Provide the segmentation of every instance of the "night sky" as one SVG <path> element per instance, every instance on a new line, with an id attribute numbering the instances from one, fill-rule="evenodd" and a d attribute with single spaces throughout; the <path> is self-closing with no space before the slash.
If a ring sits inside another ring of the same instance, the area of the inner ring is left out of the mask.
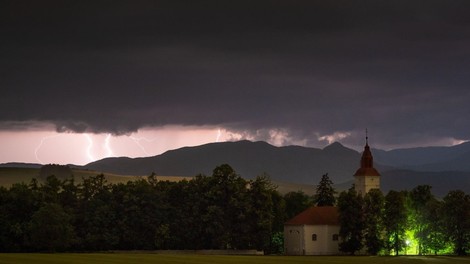
<path id="1" fill-rule="evenodd" d="M 336 140 L 347 146 L 363 147 L 366 127 L 374 147 L 386 149 L 404 147 L 456 144 L 470 139 L 470 1 L 434 0 L 412 1 L 293 0 L 209 1 L 43 1 L 2 0 L 0 4 L 0 131 L 4 141 L 13 135 L 31 137 L 33 132 L 53 132 L 57 135 L 68 135 L 122 138 L 134 135 L 140 131 L 185 130 L 183 137 L 197 137 L 202 130 L 212 134 L 200 142 L 215 142 L 223 131 L 225 140 L 242 139 L 263 140 L 280 145 L 295 144 L 320 148 Z M 7 148 L 0 146 L 0 161 L 12 161 Z M 157 142 L 165 142 L 166 138 L 160 134 Z M 32 148 L 37 150 L 37 143 L 31 142 Z"/>

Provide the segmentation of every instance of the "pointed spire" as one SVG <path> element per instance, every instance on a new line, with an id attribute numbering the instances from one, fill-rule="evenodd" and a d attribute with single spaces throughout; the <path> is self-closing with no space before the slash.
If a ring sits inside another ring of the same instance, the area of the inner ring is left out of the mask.
<path id="1" fill-rule="evenodd" d="M 368 144 L 368 131 L 366 128 L 366 145 L 364 146 L 364 150 L 362 154 L 360 165 L 360 167 L 357 171 L 355 175 L 356 176 L 378 176 L 380 175 L 377 170 L 373 167 L 373 157 L 370 148 Z"/>
<path id="2" fill-rule="evenodd" d="M 366 131 L 366 146 L 368 146 L 368 130 L 367 127 L 365 133 Z"/>

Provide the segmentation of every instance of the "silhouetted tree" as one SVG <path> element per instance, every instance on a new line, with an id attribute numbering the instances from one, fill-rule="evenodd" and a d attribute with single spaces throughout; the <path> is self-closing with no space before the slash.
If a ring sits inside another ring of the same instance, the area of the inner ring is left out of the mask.
<path id="1" fill-rule="evenodd" d="M 397 256 L 405 245 L 405 233 L 407 225 L 407 219 L 408 215 L 405 203 L 406 197 L 406 193 L 391 190 L 385 197 L 384 214 L 384 223 L 386 235 L 386 245 L 389 251 L 393 249 Z"/>
<path id="2" fill-rule="evenodd" d="M 347 192 L 341 192 L 338 199 L 338 204 L 340 228 L 339 234 L 342 239 L 339 245 L 340 251 L 349 253 L 352 255 L 363 248 L 364 215 L 363 212 L 363 199 L 361 195 L 357 193 L 353 185 Z"/>
<path id="3" fill-rule="evenodd" d="M 465 255 L 468 249 L 470 240 L 470 196 L 459 190 L 451 191 L 444 197 L 443 212 L 443 216 L 446 230 L 446 234 L 449 241 L 453 243 L 455 253 L 459 255 Z"/>
<path id="4" fill-rule="evenodd" d="M 446 237 L 445 233 L 446 228 L 443 206 L 443 202 L 433 199 L 426 205 L 427 209 L 425 212 L 427 213 L 426 218 L 429 223 L 430 223 L 429 228 L 429 235 L 425 245 L 429 250 L 435 254 L 446 247 Z"/>
<path id="5" fill-rule="evenodd" d="M 374 255 L 378 254 L 380 250 L 384 247 L 383 230 L 383 221 L 382 223 L 384 208 L 384 197 L 382 193 L 379 189 L 371 189 L 364 197 L 364 221 L 365 219 L 364 228 L 364 239 L 365 245 L 369 254 Z"/>
<path id="6" fill-rule="evenodd" d="M 48 252 L 62 251 L 67 249 L 72 245 L 74 237 L 74 231 L 71 222 L 71 218 L 63 209 L 59 204 L 51 203 L 46 204 L 33 214 L 30 224 L 30 235 L 31 239 L 30 242 L 32 247 L 39 250 L 50 251 Z"/>
<path id="7" fill-rule="evenodd" d="M 246 233 L 248 238 L 248 243 L 244 245 L 239 245 L 239 248 L 254 248 L 260 250 L 266 250 L 269 248 L 272 235 L 273 223 L 274 216 L 273 213 L 273 205 L 272 194 L 276 188 L 271 182 L 269 177 L 266 173 L 262 175 L 258 176 L 253 180 L 249 182 L 249 187 L 247 191 L 247 199 L 246 203 L 248 216 L 246 219 L 247 223 L 246 226 L 248 226 L 247 230 L 240 230 L 235 232 Z"/>
<path id="8" fill-rule="evenodd" d="M 284 195 L 286 214 L 287 219 L 290 219 L 306 209 L 312 206 L 313 202 L 312 198 L 308 195 L 301 191 L 297 191 L 295 192 L 288 192 L 288 193 Z"/>
<path id="9" fill-rule="evenodd" d="M 318 206 L 334 206 L 336 201 L 335 195 L 336 191 L 333 187 L 333 183 L 328 176 L 328 173 L 327 173 L 323 175 L 316 189 L 316 193 L 314 197 L 314 203 Z"/>

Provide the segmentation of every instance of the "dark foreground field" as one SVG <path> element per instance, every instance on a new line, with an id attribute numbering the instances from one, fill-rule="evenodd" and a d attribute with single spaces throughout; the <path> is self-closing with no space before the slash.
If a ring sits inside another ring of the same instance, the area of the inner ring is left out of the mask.
<path id="1" fill-rule="evenodd" d="M 181 263 L 190 264 L 216 263 L 227 264 L 242 264 L 246 263 L 259 264 L 271 264 L 275 263 L 280 264 L 301 264 L 305 263 L 314 264 L 370 264 L 374 263 L 389 264 L 422 264 L 426 263 L 443 264 L 447 264 L 470 263 L 470 257 L 448 257 L 444 256 L 434 257 L 423 257 L 413 256 L 407 257 L 403 256 L 397 257 L 360 257 L 338 256 L 242 256 L 198 255 L 171 255 L 149 254 L 129 254 L 124 254 L 0 254 L 0 264 L 7 263 L 18 264 L 25 263 L 33 263 L 38 264 L 45 263 L 52 264 L 56 263 L 79 264 L 86 264 L 101 263 L 112 264 L 117 263 L 128 264 L 133 263 L 140 264 L 153 263 L 166 264 L 177 264 Z"/>

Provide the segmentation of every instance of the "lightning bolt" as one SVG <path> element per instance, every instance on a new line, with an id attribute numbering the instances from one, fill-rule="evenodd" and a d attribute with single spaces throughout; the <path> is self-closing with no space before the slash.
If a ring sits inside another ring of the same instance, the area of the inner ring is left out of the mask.
<path id="1" fill-rule="evenodd" d="M 110 143 L 111 134 L 108 134 L 105 139 L 104 147 L 106 151 L 106 157 L 110 157 L 114 155 L 114 154 L 111 148 Z"/>
<path id="2" fill-rule="evenodd" d="M 221 135 L 221 129 L 219 128 L 217 133 L 216 142 L 219 142 Z"/>
<path id="3" fill-rule="evenodd" d="M 130 137 L 136 144 L 145 154 L 145 155 L 149 156 L 151 155 L 140 142 L 141 141 L 145 141 L 149 143 L 150 143 L 156 140 L 156 138 L 150 139 L 143 137 L 138 137 L 130 136 Z"/>
<path id="4" fill-rule="evenodd" d="M 39 157 L 38 153 L 40 149 L 41 149 L 45 142 L 47 140 L 61 136 L 59 135 L 52 135 L 54 136 L 49 136 L 43 137 L 38 145 L 35 149 L 34 152 L 36 160 L 41 164 L 43 164 L 42 160 Z"/>
<path id="5" fill-rule="evenodd" d="M 84 135 L 89 143 L 87 147 L 86 152 L 87 156 L 90 161 L 95 161 L 95 160 L 92 154 L 93 142 L 93 141 L 90 135 L 88 134 L 84 134 Z"/>

